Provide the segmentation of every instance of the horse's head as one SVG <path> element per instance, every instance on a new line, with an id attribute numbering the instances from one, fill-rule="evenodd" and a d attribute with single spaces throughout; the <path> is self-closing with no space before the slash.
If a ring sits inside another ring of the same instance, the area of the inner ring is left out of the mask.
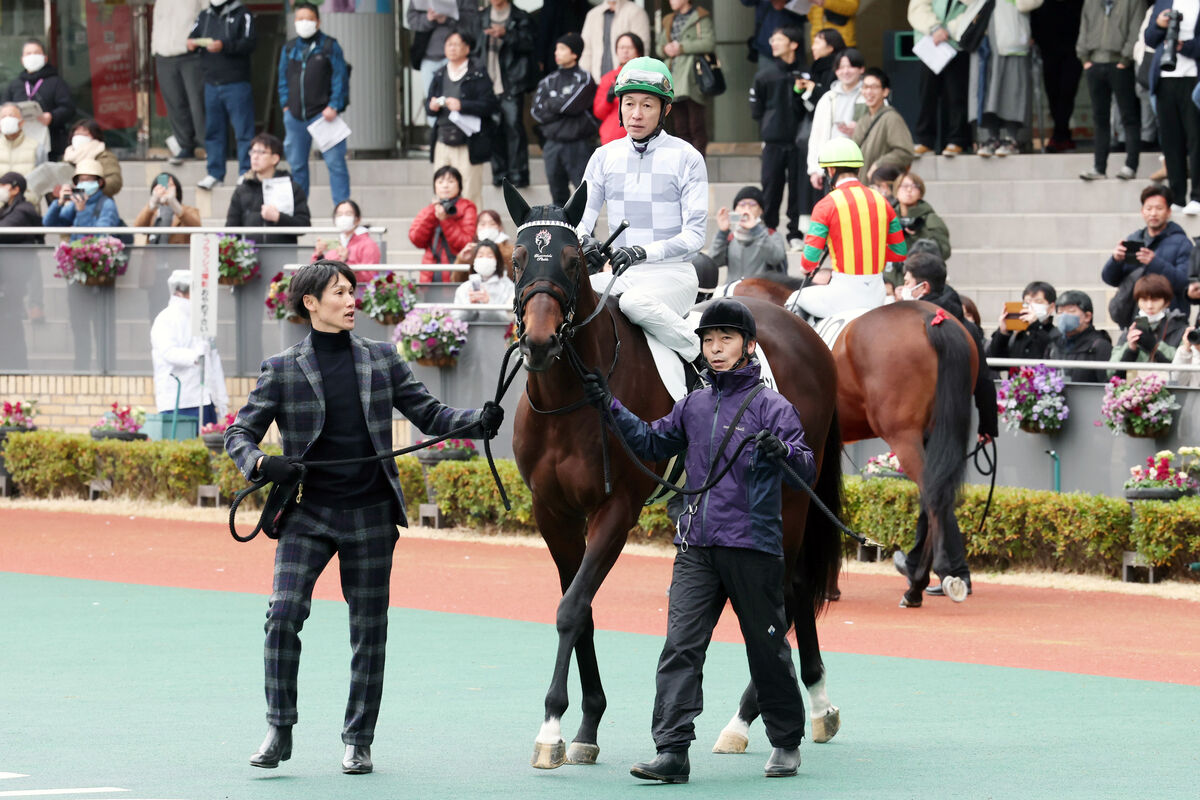
<path id="1" fill-rule="evenodd" d="M 562 336 L 573 322 L 579 291 L 591 291 L 585 261 L 580 254 L 580 243 L 576 230 L 585 209 L 587 196 L 586 183 L 581 183 L 564 208 L 552 205 L 531 208 L 517 190 L 505 181 L 504 190 L 507 207 L 517 227 L 513 257 L 513 265 L 516 278 L 515 305 L 520 346 L 526 368 L 535 372 L 545 371 L 562 352 Z"/>

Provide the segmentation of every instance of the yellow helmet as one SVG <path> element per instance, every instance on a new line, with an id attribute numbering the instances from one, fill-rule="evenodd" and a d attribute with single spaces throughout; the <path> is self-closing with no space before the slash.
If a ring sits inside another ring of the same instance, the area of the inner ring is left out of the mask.
<path id="1" fill-rule="evenodd" d="M 821 168 L 832 167 L 842 167 L 858 169 L 862 167 L 864 163 L 863 155 L 858 145 L 849 139 L 840 137 L 829 140 L 822 146 L 818 156 L 818 163 Z"/>

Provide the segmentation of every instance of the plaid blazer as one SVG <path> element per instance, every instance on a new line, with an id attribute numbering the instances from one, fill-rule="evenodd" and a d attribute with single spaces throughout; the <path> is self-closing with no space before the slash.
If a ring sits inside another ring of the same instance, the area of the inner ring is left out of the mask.
<path id="1" fill-rule="evenodd" d="M 273 421 L 279 425 L 284 456 L 303 458 L 318 439 L 326 417 L 322 378 L 310 335 L 300 343 L 264 361 L 258 381 L 236 419 L 225 432 L 225 449 L 247 479 L 257 478 L 256 462 L 264 453 L 258 446 Z M 372 446 L 378 454 L 392 451 L 392 408 L 397 409 L 426 435 L 440 435 L 470 422 L 478 427 L 463 434 L 464 438 L 480 438 L 480 409 L 453 409 L 433 397 L 400 357 L 394 344 L 364 339 L 351 333 L 351 347 L 363 409 Z M 400 507 L 400 525 L 406 525 L 405 505 L 394 460 L 386 459 L 382 463 Z"/>

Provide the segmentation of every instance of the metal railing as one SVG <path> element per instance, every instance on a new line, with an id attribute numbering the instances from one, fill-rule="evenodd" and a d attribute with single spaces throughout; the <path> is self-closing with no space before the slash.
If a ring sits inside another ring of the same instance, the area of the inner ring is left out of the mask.
<path id="1" fill-rule="evenodd" d="M 987 363 L 990 367 L 999 368 L 1044 365 L 1052 368 L 1118 371 L 1159 371 L 1182 372 L 1200 372 L 1200 365 L 1142 362 L 1106 361 L 1082 361 L 1043 359 L 988 358 Z"/>
<path id="2" fill-rule="evenodd" d="M 425 271 L 438 272 L 458 272 L 463 273 L 470 272 L 472 266 L 465 264 L 359 264 L 351 265 L 356 271 L 391 272 L 421 272 Z M 283 271 L 295 271 L 308 264 L 295 263 L 283 265 Z"/>
<path id="3" fill-rule="evenodd" d="M 0 228 L 0 237 L 14 235 L 82 235 L 175 234 L 228 234 L 235 235 L 268 234 L 304 235 L 309 234 L 338 234 L 342 232 L 333 226 L 259 226 L 255 227 L 193 226 L 170 227 L 166 226 L 130 226 L 126 227 L 94 226 L 55 227 L 43 226 L 17 226 Z M 373 226 L 367 228 L 367 233 L 380 235 L 387 232 L 386 226 Z"/>

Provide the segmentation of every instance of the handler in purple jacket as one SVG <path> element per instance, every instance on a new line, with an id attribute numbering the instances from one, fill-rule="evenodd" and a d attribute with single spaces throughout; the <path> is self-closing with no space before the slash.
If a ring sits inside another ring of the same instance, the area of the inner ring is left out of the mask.
<path id="1" fill-rule="evenodd" d="M 697 330 L 709 368 L 710 387 L 688 394 L 666 417 L 648 424 L 623 407 L 594 375 L 585 382 L 586 394 L 596 406 L 610 406 L 622 434 L 640 458 L 660 461 L 686 450 L 688 487 L 700 486 L 716 473 L 745 438 L 766 434 L 755 446 L 745 448 L 724 478 L 704 495 L 694 496 L 679 522 L 666 639 L 658 666 L 652 732 L 658 753 L 654 760 L 635 764 L 630 772 L 638 778 L 685 784 L 690 772 L 687 750 L 694 735 L 694 720 L 702 711 L 702 670 L 707 646 L 727 599 L 731 601 L 739 621 L 765 727 L 773 749 L 764 771 L 767 777 L 795 776 L 800 761 L 799 746 L 804 733 L 804 707 L 786 635 L 788 627 L 784 608 L 781 503 L 782 460 L 809 484 L 815 477 L 815 462 L 795 407 L 780 394 L 761 385 L 759 365 L 755 359 L 756 325 L 748 309 L 736 300 L 722 299 L 707 307 Z M 731 424 L 735 429 L 721 453 L 720 444 Z M 758 387 L 739 420 L 738 411 Z"/>

